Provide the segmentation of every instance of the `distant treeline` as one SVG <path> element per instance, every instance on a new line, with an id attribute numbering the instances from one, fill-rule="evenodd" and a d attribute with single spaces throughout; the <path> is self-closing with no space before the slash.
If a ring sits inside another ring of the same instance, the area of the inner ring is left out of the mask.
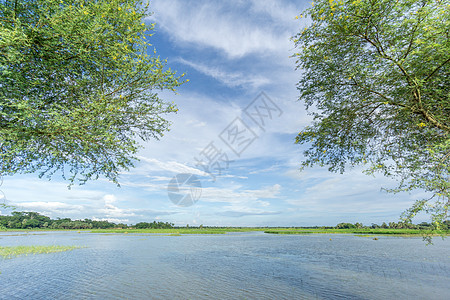
<path id="1" fill-rule="evenodd" d="M 153 221 L 152 223 L 140 222 L 133 226 L 129 226 L 126 224 L 120 223 L 118 224 L 106 221 L 93 220 L 89 219 L 79 220 L 72 220 L 69 218 L 63 218 L 51 219 L 51 218 L 40 214 L 36 212 L 21 212 L 13 211 L 10 216 L 0 216 L 0 228 L 13 229 L 31 229 L 35 228 L 52 229 L 97 229 L 126 228 L 137 228 L 141 229 L 148 228 L 173 228 L 173 224 L 166 222 L 167 223 Z"/>
<path id="2" fill-rule="evenodd" d="M 121 223 L 116 224 L 112 222 L 87 219 L 81 220 L 72 220 L 69 218 L 62 218 L 53 219 L 35 212 L 21 212 L 13 211 L 10 216 L 0 216 L 0 228 L 9 229 L 31 229 L 35 228 L 50 229 L 138 229 L 163 229 L 182 228 L 180 227 L 175 227 L 173 223 L 163 222 L 158 222 L 154 221 L 150 223 L 146 222 L 140 222 L 134 225 L 129 225 Z M 432 225 L 426 222 L 418 224 L 399 222 L 389 222 L 388 224 L 383 222 L 381 225 L 376 224 L 364 225 L 361 223 L 340 223 L 335 226 L 321 226 L 299 227 L 291 227 L 289 228 L 314 229 L 374 229 L 378 228 L 401 229 L 414 229 L 421 230 L 434 229 Z M 198 227 L 186 225 L 186 228 L 196 228 L 200 229 L 207 228 L 220 228 L 200 225 Z M 450 221 L 448 220 L 443 222 L 445 228 L 441 228 L 444 230 L 450 229 Z M 263 227 L 267 229 L 272 227 Z"/>
<path id="3" fill-rule="evenodd" d="M 351 224 L 353 223 L 339 223 L 337 226 L 329 228 L 342 229 L 351 229 L 368 228 L 377 229 L 375 228 L 398 229 L 414 229 L 423 230 L 434 229 L 432 224 L 425 222 L 419 224 L 415 224 L 403 222 L 392 222 L 386 223 L 384 222 L 380 225 L 376 224 L 372 224 L 368 226 L 364 226 L 363 224 L 359 223 Z M 443 225 L 447 228 L 441 228 L 444 230 L 450 229 L 450 221 L 448 220 L 443 222 Z"/>

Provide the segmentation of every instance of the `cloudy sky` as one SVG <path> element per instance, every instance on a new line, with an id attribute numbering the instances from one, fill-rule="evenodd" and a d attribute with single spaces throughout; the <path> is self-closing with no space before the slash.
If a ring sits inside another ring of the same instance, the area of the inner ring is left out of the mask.
<path id="1" fill-rule="evenodd" d="M 392 195 L 381 191 L 380 187 L 392 187 L 394 183 L 386 178 L 363 175 L 359 169 L 353 169 L 343 175 L 330 173 L 325 169 L 317 168 L 299 171 L 303 148 L 294 144 L 296 134 L 311 121 L 298 97 L 296 86 L 302 71 L 295 69 L 295 59 L 290 58 L 294 51 L 290 38 L 307 23 L 304 19 L 296 20 L 294 16 L 310 5 L 309 1 L 260 0 L 244 1 L 152 0 L 149 9 L 155 13 L 145 21 L 149 24 L 156 22 L 155 33 L 151 40 L 159 55 L 168 59 L 168 66 L 186 75 L 189 80 L 176 93 L 162 92 L 162 98 L 177 103 L 179 110 L 178 114 L 169 116 L 172 123 L 171 130 L 159 141 L 155 140 L 144 144 L 135 168 L 120 176 L 121 188 L 103 179 L 67 189 L 67 183 L 55 176 L 51 181 L 38 179 L 36 175 L 6 177 L 1 187 L 0 200 L 17 206 L 20 210 L 35 211 L 53 217 L 105 219 L 115 222 L 132 223 L 155 220 L 172 222 L 177 225 L 288 226 L 334 225 L 340 222 L 361 222 L 366 224 L 397 221 L 402 211 L 411 205 L 418 194 L 404 194 Z"/>

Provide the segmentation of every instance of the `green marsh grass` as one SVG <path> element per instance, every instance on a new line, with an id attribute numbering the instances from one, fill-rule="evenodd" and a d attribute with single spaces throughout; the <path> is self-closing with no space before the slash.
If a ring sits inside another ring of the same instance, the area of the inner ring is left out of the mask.
<path id="1" fill-rule="evenodd" d="M 269 234 L 345 234 L 368 235 L 385 235 L 408 236 L 422 236 L 426 235 L 431 236 L 446 235 L 450 235 L 450 230 L 444 231 L 435 231 L 411 229 L 370 228 L 350 229 L 344 229 L 302 228 L 297 228 L 293 227 L 289 228 L 273 227 L 206 227 L 202 228 L 196 227 L 178 227 L 167 229 L 133 229 L 129 228 L 123 229 L 98 229 L 76 230 L 58 229 L 60 230 L 46 229 L 9 229 L 10 235 L 35 234 L 46 234 L 45 231 L 74 231 L 82 233 L 122 234 L 182 234 L 224 234 L 234 232 L 243 232 L 262 231 Z"/>
<path id="2" fill-rule="evenodd" d="M 105 229 L 91 230 L 90 233 L 119 233 L 126 234 L 124 233 L 133 234 L 145 233 L 168 234 L 175 234 L 173 233 L 182 234 L 225 234 L 228 232 L 237 232 L 260 231 L 265 231 L 261 228 L 236 228 L 228 227 L 226 228 L 183 228 L 161 229 Z"/>
<path id="3" fill-rule="evenodd" d="M 54 245 L 50 246 L 0 246 L 0 255 L 4 258 L 10 258 L 22 255 L 49 253 L 68 251 L 79 248 L 81 247 L 76 246 L 59 246 Z"/>
<path id="4" fill-rule="evenodd" d="M 387 235 L 410 236 L 439 235 L 449 235 L 450 231 L 431 231 L 427 230 L 405 229 L 386 229 L 382 228 L 372 229 L 368 229 L 364 228 L 360 229 L 318 229 L 286 228 L 277 228 L 275 229 L 269 229 L 264 231 L 265 233 L 276 234 L 346 234 L 369 235 Z"/>

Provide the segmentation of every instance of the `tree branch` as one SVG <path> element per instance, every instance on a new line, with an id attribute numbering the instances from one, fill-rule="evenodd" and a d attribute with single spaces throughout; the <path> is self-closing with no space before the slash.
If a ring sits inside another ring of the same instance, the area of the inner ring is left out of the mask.
<path id="1" fill-rule="evenodd" d="M 442 67 L 446 64 L 450 62 L 450 56 L 446 61 L 433 70 L 433 72 L 428 75 L 426 79 L 423 81 L 427 81 L 430 78 Z"/>

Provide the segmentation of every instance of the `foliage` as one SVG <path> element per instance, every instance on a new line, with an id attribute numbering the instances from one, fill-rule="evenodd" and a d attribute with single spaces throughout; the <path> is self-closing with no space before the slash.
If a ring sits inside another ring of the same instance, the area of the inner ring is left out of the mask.
<path id="1" fill-rule="evenodd" d="M 166 68 L 166 61 L 153 54 L 148 55 L 149 45 L 148 40 L 154 25 L 146 26 L 143 19 L 149 15 L 141 0 L 20 0 L 0 0 L 0 174 L 9 174 L 39 172 L 40 176 L 50 177 L 59 170 L 71 183 L 82 183 L 103 176 L 116 183 L 119 171 L 133 166 L 134 155 L 139 149 L 138 138 L 145 140 L 161 137 L 168 128 L 168 122 L 162 115 L 178 111 L 174 105 L 163 101 L 158 95 L 158 91 L 166 89 L 173 90 L 182 83 L 176 73 Z"/>
<path id="2" fill-rule="evenodd" d="M 89 219 L 79 220 L 72 220 L 69 218 L 63 218 L 51 219 L 51 218 L 40 214 L 36 212 L 25 212 L 13 211 L 10 216 L 4 216 L 0 215 L 0 229 L 101 229 L 124 228 L 128 228 L 128 225 L 124 224 L 117 224 L 103 220 L 93 220 Z M 166 222 L 159 222 L 153 221 L 152 223 L 142 222 L 138 223 L 133 227 L 138 228 L 150 228 L 154 229 L 167 228 L 173 228 L 173 224 Z"/>
<path id="3" fill-rule="evenodd" d="M 145 222 L 141 222 L 137 223 L 134 227 L 137 229 L 144 229 L 148 228 L 155 229 L 164 229 L 173 228 L 173 224 L 166 222 L 167 223 L 154 221 L 151 223 Z"/>
<path id="4" fill-rule="evenodd" d="M 339 223 L 336 227 L 336 228 L 341 229 L 351 229 L 356 228 L 356 225 L 349 223 Z"/>
<path id="5" fill-rule="evenodd" d="M 305 153 L 306 159 L 303 163 L 303 168 L 315 165 L 329 166 L 329 170 L 344 172 L 346 168 L 365 164 L 367 173 L 380 172 L 399 181 L 399 187 L 390 191 L 395 192 L 422 189 L 433 195 L 430 199 L 417 200 L 413 207 L 404 213 L 403 220 L 408 223 L 420 211 L 430 213 L 433 226 L 438 230 L 447 218 L 450 195 L 450 87 L 450 6 L 448 1 L 430 0 L 354 0 L 322 0 L 316 2 L 299 17 L 310 17 L 312 23 L 295 36 L 297 67 L 302 70 L 302 77 L 298 85 L 301 100 L 305 102 L 309 112 L 314 116 L 314 122 L 297 135 L 296 143 L 309 145 Z"/>
<path id="6" fill-rule="evenodd" d="M 224 234 L 228 232 L 232 232 L 234 230 L 228 230 L 224 228 L 218 229 L 211 229 L 213 228 L 206 229 L 190 228 L 188 229 L 184 227 L 182 228 L 155 228 L 138 229 L 116 230 L 92 230 L 91 233 L 100 233 L 135 234 L 141 234 L 148 233 L 177 235 L 184 234 Z M 250 230 L 241 230 L 244 231 L 252 231 Z"/>
<path id="7" fill-rule="evenodd" d="M 450 230 L 443 230 L 437 231 L 429 230 L 407 229 L 389 229 L 379 228 L 375 229 L 371 228 L 355 229 L 357 228 L 349 229 L 307 229 L 297 228 L 295 229 L 281 228 L 279 229 L 268 229 L 264 231 L 265 233 L 276 234 L 367 234 L 386 235 L 409 236 L 421 236 L 425 238 L 430 236 L 437 235 L 445 236 L 450 234 Z"/>
<path id="8" fill-rule="evenodd" d="M 6 229 L 31 229 L 36 228 L 59 229 L 80 229 L 103 228 L 114 228 L 115 224 L 104 221 L 93 221 L 89 219 L 81 220 L 75 220 L 73 221 L 69 218 L 59 219 L 53 220 L 46 216 L 40 214 L 36 212 L 25 212 L 13 211 L 10 216 L 0 216 L 0 226 L 2 226 Z"/>

